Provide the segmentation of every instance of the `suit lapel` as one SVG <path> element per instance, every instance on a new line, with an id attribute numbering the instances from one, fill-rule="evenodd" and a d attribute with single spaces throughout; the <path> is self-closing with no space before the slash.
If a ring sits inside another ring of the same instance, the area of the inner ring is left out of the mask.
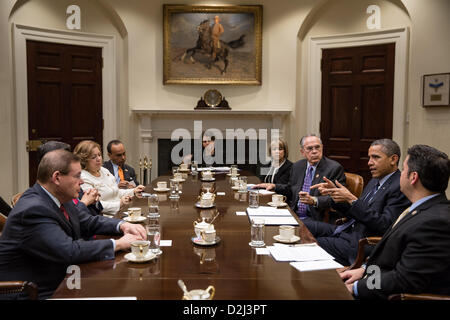
<path id="1" fill-rule="evenodd" d="M 389 178 L 379 189 L 373 196 L 371 200 L 368 203 L 369 206 L 376 201 L 375 200 L 377 199 L 383 195 L 390 186 L 393 180 L 397 178 L 398 179 L 399 170 L 398 170 L 393 174 L 389 177 Z M 372 188 L 376 187 L 374 186 L 370 187 Z M 372 189 L 369 189 L 369 193 L 370 191 Z"/>

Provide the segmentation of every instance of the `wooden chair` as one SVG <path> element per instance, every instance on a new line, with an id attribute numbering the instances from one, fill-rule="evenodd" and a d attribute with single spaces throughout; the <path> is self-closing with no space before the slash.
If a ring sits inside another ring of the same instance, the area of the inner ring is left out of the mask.
<path id="1" fill-rule="evenodd" d="M 11 202 L 12 207 L 14 207 L 17 202 L 22 195 L 23 193 L 21 192 L 16 194 L 12 197 Z"/>
<path id="2" fill-rule="evenodd" d="M 24 281 L 0 281 L 0 298 L 1 300 L 1 295 L 12 294 L 18 293 L 25 292 L 27 293 L 30 300 L 37 300 L 38 296 L 38 290 L 37 285 L 32 282 Z"/>
<path id="3" fill-rule="evenodd" d="M 450 296 L 445 295 L 429 294 L 410 294 L 403 293 L 399 294 L 394 294 L 389 296 L 387 300 L 445 300 L 450 301 Z"/>
<path id="4" fill-rule="evenodd" d="M 357 174 L 345 172 L 346 180 L 346 186 L 349 191 L 358 198 L 361 196 L 363 189 L 364 185 L 364 181 L 363 177 Z M 332 209 L 330 209 L 325 212 L 324 217 L 324 222 L 329 222 L 330 220 L 330 213 L 332 212 L 336 212 Z M 345 222 L 346 218 L 341 218 L 343 219 L 337 219 L 335 223 L 339 225 Z"/>

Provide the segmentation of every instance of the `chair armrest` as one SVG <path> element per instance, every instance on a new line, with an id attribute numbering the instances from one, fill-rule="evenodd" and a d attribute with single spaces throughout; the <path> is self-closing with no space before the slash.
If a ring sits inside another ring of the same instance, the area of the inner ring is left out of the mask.
<path id="1" fill-rule="evenodd" d="M 3 294 L 9 294 L 14 293 L 27 292 L 30 300 L 36 300 L 38 297 L 38 292 L 37 285 L 32 282 L 24 281 L 0 281 L 0 295 Z"/>
<path id="2" fill-rule="evenodd" d="M 388 299 L 389 300 L 450 300 L 450 296 L 433 294 L 410 294 L 400 293 L 402 294 L 398 294 L 390 295 Z"/>
<path id="3" fill-rule="evenodd" d="M 358 251 L 357 256 L 355 260 L 351 266 L 347 269 L 356 269 L 361 267 L 361 266 L 365 261 L 364 249 L 365 245 L 369 244 L 370 245 L 374 245 L 378 243 L 381 239 L 381 237 L 367 237 L 359 240 L 358 247 Z"/>

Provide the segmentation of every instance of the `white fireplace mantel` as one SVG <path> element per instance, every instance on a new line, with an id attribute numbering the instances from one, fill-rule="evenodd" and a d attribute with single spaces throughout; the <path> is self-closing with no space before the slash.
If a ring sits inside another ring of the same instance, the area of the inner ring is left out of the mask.
<path id="1" fill-rule="evenodd" d="M 217 109 L 207 110 L 177 109 L 166 110 L 162 109 L 134 108 L 131 106 L 130 111 L 138 118 L 139 135 L 140 139 L 139 146 L 139 151 L 140 155 L 154 155 L 158 153 L 157 146 L 157 139 L 170 139 L 173 131 L 177 129 L 187 129 L 192 135 L 194 132 L 194 121 L 201 121 L 202 129 L 217 128 L 223 132 L 227 129 L 241 129 L 246 130 L 252 128 L 257 130 L 264 129 L 270 130 L 275 129 L 279 130 L 280 137 L 283 137 L 284 125 L 284 118 L 290 114 L 291 110 L 278 108 L 269 110 L 221 110 Z M 152 179 L 157 171 L 157 164 L 153 156 Z"/>

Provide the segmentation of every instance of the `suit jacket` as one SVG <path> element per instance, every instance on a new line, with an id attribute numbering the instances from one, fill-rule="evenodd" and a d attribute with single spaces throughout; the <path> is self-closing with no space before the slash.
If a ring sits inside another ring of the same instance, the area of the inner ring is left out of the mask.
<path id="1" fill-rule="evenodd" d="M 136 176 L 135 170 L 130 166 L 126 164 L 124 164 L 122 168 L 123 170 L 124 175 L 124 179 L 127 181 L 132 181 L 134 182 L 136 186 L 140 184 L 139 183 Z M 103 163 L 103 167 L 107 168 L 113 175 L 114 177 L 114 169 L 111 160 L 110 160 Z"/>
<path id="2" fill-rule="evenodd" d="M 278 184 L 286 184 L 289 182 L 290 172 L 292 166 L 292 162 L 287 159 L 286 160 L 280 168 L 279 168 L 274 177 L 273 183 Z M 263 182 L 268 182 L 270 183 L 272 178 L 272 174 L 270 175 L 266 175 L 260 174 L 259 179 Z M 260 168 L 261 169 L 270 170 L 270 166 L 266 167 L 268 166 Z"/>
<path id="3" fill-rule="evenodd" d="M 64 278 L 69 265 L 78 264 L 90 261 L 96 261 L 114 259 L 114 253 L 113 242 L 109 239 L 90 241 L 82 240 L 97 234 L 119 234 L 117 227 L 120 220 L 90 215 L 85 205 L 81 201 L 76 205 L 71 201 L 63 204 L 71 220 L 68 221 L 57 206 L 40 185 L 36 184 L 25 192 L 10 214 L 0 239 L 0 281 L 32 281 L 37 284 L 39 291 L 39 298 L 48 298 Z"/>
<path id="4" fill-rule="evenodd" d="M 352 205 L 345 203 L 333 203 L 332 207 L 342 212 L 349 218 L 355 219 L 354 225 L 341 233 L 340 237 L 348 240 L 356 249 L 358 244 L 359 239 L 372 236 L 382 236 L 390 226 L 395 222 L 398 217 L 411 203 L 400 190 L 400 171 L 398 170 L 391 175 L 375 194 L 370 201 L 366 197 L 375 187 L 379 180 L 372 178 L 364 189 L 360 198 Z"/>
<path id="5" fill-rule="evenodd" d="M 395 227 L 390 226 L 381 240 L 373 250 L 366 266 L 375 265 L 381 269 L 381 280 L 379 289 L 369 289 L 367 285 L 372 280 L 366 277 L 358 281 L 357 287 L 359 298 L 387 298 L 390 294 L 403 293 L 421 293 L 450 294 L 450 202 L 443 193 L 428 200 L 402 218 Z"/>
<path id="6" fill-rule="evenodd" d="M 299 200 L 299 196 L 298 194 L 302 189 L 307 166 L 307 159 L 302 159 L 293 164 L 291 168 L 290 177 L 288 184 L 276 184 L 275 192 L 285 195 L 288 199 L 290 207 L 295 211 Z M 337 162 L 328 158 L 323 157 L 317 165 L 315 173 L 311 185 L 324 182 L 323 177 L 326 177 L 332 181 L 337 180 L 345 186 L 346 179 L 343 167 Z M 318 189 L 310 189 L 310 195 L 318 197 L 318 207 L 309 206 L 308 214 L 312 219 L 320 221 L 323 220 L 324 210 L 331 206 L 331 196 L 322 196 Z"/>

